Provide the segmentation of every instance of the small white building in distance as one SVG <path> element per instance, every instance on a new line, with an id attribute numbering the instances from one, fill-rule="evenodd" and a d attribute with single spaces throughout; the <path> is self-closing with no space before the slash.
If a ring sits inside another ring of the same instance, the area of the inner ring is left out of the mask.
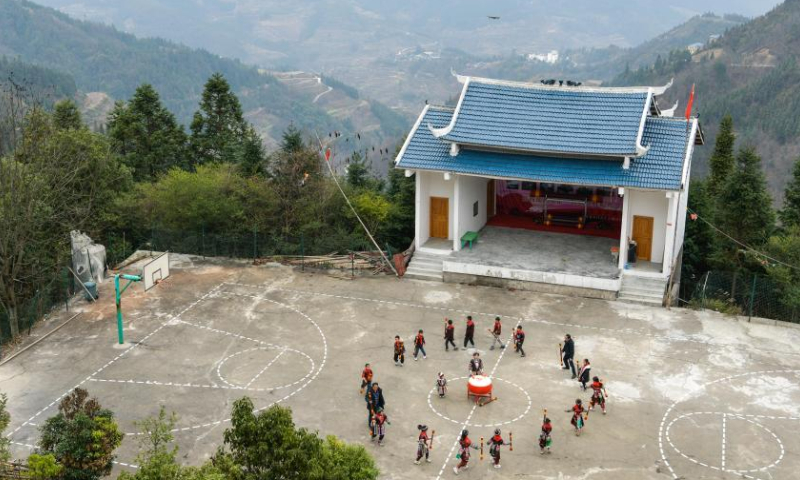
<path id="1" fill-rule="evenodd" d="M 605 298 L 618 298 L 659 305 L 667 298 L 668 285 L 679 284 L 693 146 L 703 144 L 697 119 L 673 118 L 659 109 L 657 98 L 671 86 L 612 88 L 525 83 L 459 76 L 463 87 L 456 107 L 425 106 L 396 159 L 396 167 L 416 178 L 415 251 L 408 269 L 408 276 L 453 282 L 492 285 Z"/>
<path id="2" fill-rule="evenodd" d="M 527 59 L 533 61 L 537 61 L 546 63 L 550 64 L 554 64 L 558 62 L 559 58 L 559 53 L 556 49 L 549 52 L 542 54 L 537 54 L 533 53 L 527 55 Z"/>
<path id="3" fill-rule="evenodd" d="M 699 43 L 694 43 L 687 46 L 687 51 L 688 49 L 689 53 L 693 55 L 699 51 L 705 46 L 703 45 L 705 44 L 697 42 Z"/>

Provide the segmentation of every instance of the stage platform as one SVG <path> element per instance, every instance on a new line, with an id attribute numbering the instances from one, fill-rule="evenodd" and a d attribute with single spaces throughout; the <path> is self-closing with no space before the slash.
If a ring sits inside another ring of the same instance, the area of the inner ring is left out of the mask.
<path id="1" fill-rule="evenodd" d="M 498 285 L 515 288 L 575 294 L 593 297 L 614 298 L 620 286 L 620 269 L 611 254 L 611 249 L 619 244 L 618 240 L 600 237 L 487 226 L 481 232 L 478 241 L 471 250 L 467 247 L 446 257 L 443 265 L 445 282 Z"/>

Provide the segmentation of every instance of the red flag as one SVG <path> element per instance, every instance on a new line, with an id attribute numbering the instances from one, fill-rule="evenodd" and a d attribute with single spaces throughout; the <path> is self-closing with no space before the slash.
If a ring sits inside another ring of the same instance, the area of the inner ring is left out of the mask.
<path id="1" fill-rule="evenodd" d="M 694 100 L 695 94 L 695 85 L 693 84 L 687 106 L 685 114 L 687 121 L 690 119 Z"/>
<path id="2" fill-rule="evenodd" d="M 331 150 L 330 148 L 326 148 L 325 152 L 325 156 L 326 162 L 329 162 L 331 154 Z"/>

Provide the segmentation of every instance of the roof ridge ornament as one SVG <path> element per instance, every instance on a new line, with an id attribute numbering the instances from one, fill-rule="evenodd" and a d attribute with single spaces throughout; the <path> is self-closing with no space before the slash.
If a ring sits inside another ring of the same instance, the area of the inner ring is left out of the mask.
<path id="1" fill-rule="evenodd" d="M 661 117 L 674 117 L 674 113 L 676 112 L 679 105 L 680 100 L 677 100 L 673 106 L 670 109 L 662 110 L 661 115 Z"/>
<path id="2" fill-rule="evenodd" d="M 670 79 L 670 80 L 666 85 L 659 87 L 651 87 L 654 96 L 658 96 L 662 95 L 670 88 L 671 88 L 674 82 L 674 77 Z"/>
<path id="3" fill-rule="evenodd" d="M 468 89 L 471 79 L 470 77 L 462 77 L 466 80 L 462 81 L 461 76 L 457 76 L 458 80 L 464 85 L 461 92 L 458 102 L 450 122 L 447 126 L 440 128 L 434 128 L 429 122 L 428 127 L 430 131 L 435 138 L 439 138 L 450 133 L 454 127 Z"/>

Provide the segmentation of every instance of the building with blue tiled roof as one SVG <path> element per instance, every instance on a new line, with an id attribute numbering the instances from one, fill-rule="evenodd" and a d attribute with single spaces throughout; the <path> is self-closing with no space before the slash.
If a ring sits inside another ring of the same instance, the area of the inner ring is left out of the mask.
<path id="1" fill-rule="evenodd" d="M 694 146 L 703 142 L 696 118 L 672 118 L 675 108 L 661 112 L 657 98 L 671 85 L 656 87 L 610 88 L 535 84 L 466 77 L 458 77 L 463 86 L 456 107 L 425 106 L 396 159 L 396 168 L 404 169 L 407 176 L 416 176 L 416 249 L 420 258 L 438 254 L 442 259 L 442 271 L 413 260 L 408 271 L 413 275 L 474 283 L 512 282 L 526 288 L 542 289 L 544 284 L 594 296 L 644 296 L 646 283 L 651 291 L 677 282 L 685 227 L 689 177 Z M 520 258 L 505 265 L 496 258 L 506 256 L 507 250 Z M 550 264 L 553 252 L 565 258 L 561 266 Z M 536 259 L 538 251 L 548 249 L 548 258 Z M 626 293 L 624 286 L 632 282 L 637 287 Z M 580 256 L 583 260 L 570 263 L 569 258 Z M 563 253 L 557 251 L 560 244 L 568 245 Z M 530 241 L 531 249 L 520 246 Z"/>

